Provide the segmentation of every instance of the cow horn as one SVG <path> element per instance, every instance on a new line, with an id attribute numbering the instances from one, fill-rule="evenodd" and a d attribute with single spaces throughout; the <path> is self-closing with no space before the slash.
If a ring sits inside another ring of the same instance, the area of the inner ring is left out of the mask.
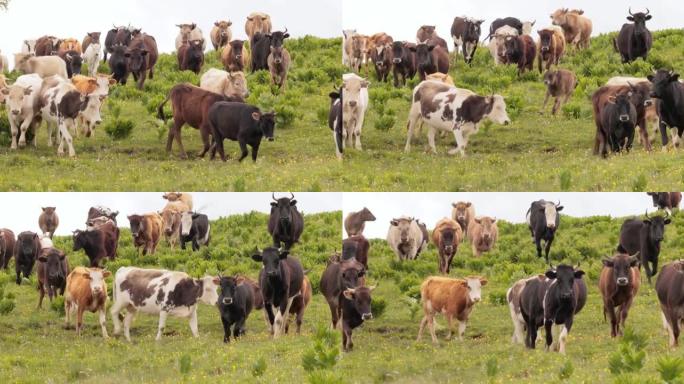
<path id="1" fill-rule="evenodd" d="M 277 202 L 278 201 L 275 197 L 274 192 L 272 192 L 272 199 Z"/>
<path id="2" fill-rule="evenodd" d="M 666 209 L 665 211 L 665 218 L 668 218 L 670 215 L 668 211 Z"/>
<path id="3" fill-rule="evenodd" d="M 288 32 L 288 30 L 286 26 L 285 29 L 283 33 L 284 34 Z"/>
<path id="4" fill-rule="evenodd" d="M 631 7 L 629 7 L 629 13 L 631 16 L 635 16 L 634 15 L 631 11 Z"/>
<path id="5" fill-rule="evenodd" d="M 559 207 L 561 204 L 560 199 L 556 205 L 556 207 Z"/>
<path id="6" fill-rule="evenodd" d="M 646 10 L 646 15 L 650 14 L 650 11 L 647 7 Z"/>
<path id="7" fill-rule="evenodd" d="M 294 195 L 292 192 L 289 192 L 291 196 L 290 200 L 291 199 L 294 199 L 295 196 Z"/>

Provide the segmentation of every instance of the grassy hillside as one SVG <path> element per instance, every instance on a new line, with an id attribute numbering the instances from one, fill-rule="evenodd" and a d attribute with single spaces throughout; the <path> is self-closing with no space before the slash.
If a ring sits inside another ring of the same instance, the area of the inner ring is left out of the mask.
<path id="1" fill-rule="evenodd" d="M 182 134 L 185 148 L 192 159 L 180 160 L 175 145 L 173 155 L 168 156 L 165 150 L 168 129 L 156 117 L 156 109 L 173 85 L 182 82 L 198 84 L 200 76 L 188 71 L 179 72 L 175 55 L 162 54 L 155 70 L 155 79 L 146 81 L 144 91 L 138 91 L 131 77 L 127 85 L 114 87 L 103 111 L 103 125 L 91 138 L 79 137 L 74 140 L 77 159 L 58 158 L 55 148 L 48 148 L 45 124 L 38 132 L 38 149 L 29 148 L 17 151 L 9 150 L 10 134 L 4 106 L 0 114 L 0 168 L 7 170 L 0 179 L 0 190 L 61 191 L 130 191 L 176 189 L 195 190 L 252 191 L 282 188 L 301 191 L 334 190 L 332 182 L 338 178 L 341 168 L 334 155 L 334 148 L 327 124 L 327 114 L 330 102 L 328 95 L 334 84 L 340 83 L 343 70 L 339 59 L 341 40 L 305 37 L 286 40 L 285 46 L 291 51 L 292 62 L 287 91 L 279 95 L 270 85 L 270 75 L 265 70 L 248 76 L 250 95 L 248 102 L 278 113 L 274 142 L 262 142 L 257 163 L 253 164 L 250 158 L 241 163 L 236 162 L 240 152 L 237 143 L 226 141 L 225 146 L 229 162 L 202 160 L 193 157 L 202 147 L 198 129 L 185 127 Z M 118 120 L 131 120 L 133 127 L 130 136 L 115 141 L 104 133 L 108 125 Z M 222 68 L 218 54 L 213 51 L 207 54 L 203 71 L 213 67 Z M 109 73 L 106 64 L 101 64 L 100 73 Z M 20 74 L 14 72 L 8 76 L 12 80 Z M 167 104 L 165 111 L 169 116 L 171 107 Z"/>
<path id="2" fill-rule="evenodd" d="M 681 348 L 669 352 L 654 290 L 644 282 L 628 317 L 628 326 L 644 339 L 643 367 L 618 377 L 610 372 L 609 363 L 620 348 L 619 341 L 610 338 L 609 324 L 604 322 L 597 282 L 603 256 L 612 254 L 623 218 L 597 217 L 578 219 L 563 216 L 553 252 L 553 262 L 580 263 L 586 274 L 589 295 L 586 307 L 576 316 L 567 347 L 567 356 L 544 352 L 542 348 L 532 351 L 510 344 L 512 328 L 504 291 L 517 279 L 545 271 L 545 263 L 537 258 L 526 226 L 500 222 L 500 238 L 495 250 L 479 259 L 472 258 L 469 243 L 462 244 L 458 251 L 452 276 L 483 275 L 490 281 L 483 289 L 483 300 L 472 312 L 464 341 L 444 342 L 446 320 L 438 317 L 440 344 L 433 347 L 428 336 L 421 342 L 414 341 L 422 311 L 415 301 L 421 280 L 437 272 L 436 251 L 432 245 L 415 262 L 400 264 L 382 240 L 372 240 L 369 281 L 380 285 L 374 294 L 376 318 L 355 332 L 355 351 L 343 355 L 332 370 L 324 371 L 325 377 L 347 383 L 394 382 L 400 383 L 551 382 L 658 382 L 657 362 L 664 357 L 683 357 Z M 16 297 L 16 310 L 0 319 L 0 350 L 11 352 L 0 354 L 0 375 L 9 381 L 50 382 L 202 382 L 230 379 L 252 382 L 305 382 L 310 374 L 302 367 L 302 357 L 313 349 L 315 329 L 329 323 L 329 312 L 322 296 L 317 291 L 306 314 L 302 336 L 290 335 L 274 342 L 268 336 L 261 313 L 253 313 L 247 322 L 248 332 L 244 338 L 229 345 L 222 344 L 222 329 L 215 308 L 200 306 L 200 339 L 192 339 L 186 321 L 170 318 L 162 342 L 154 342 L 157 318 L 139 314 L 134 323 L 131 344 L 117 338 L 103 342 L 93 314 L 86 315 L 87 330 L 82 338 L 76 339 L 72 330 L 62 330 L 62 317 L 56 310 L 35 310 L 37 295 L 32 287 L 8 284 L 6 289 Z M 127 232 L 122 235 L 121 259 L 109 266 L 114 269 L 128 259 L 135 264 L 166 266 L 199 274 L 205 271 L 245 272 L 255 277 L 259 266 L 245 257 L 256 243 L 266 244 L 265 215 L 251 214 L 222 219 L 216 223 L 214 247 L 190 257 L 163 248 L 157 256 L 138 260 L 133 254 Z M 307 216 L 305 238 L 296 250 L 316 287 L 327 257 L 340 239 L 339 213 Z M 680 214 L 667 229 L 661 256 L 663 261 L 679 258 L 684 227 Z M 86 260 L 79 254 L 70 257 L 80 263 Z M 58 239 L 58 246 L 68 246 L 68 240 Z"/>

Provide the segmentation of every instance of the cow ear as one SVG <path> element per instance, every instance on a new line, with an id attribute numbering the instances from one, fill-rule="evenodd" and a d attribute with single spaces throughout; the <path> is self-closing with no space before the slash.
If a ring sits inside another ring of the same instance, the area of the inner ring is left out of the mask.
<path id="1" fill-rule="evenodd" d="M 219 26 L 219 22 L 217 21 L 213 23 L 215 24 L 214 25 L 217 27 Z"/>
<path id="2" fill-rule="evenodd" d="M 280 252 L 279 257 L 279 259 L 286 259 L 288 257 L 289 251 L 285 250 L 285 251 Z"/>
<path id="3" fill-rule="evenodd" d="M 466 205 L 466 207 L 471 207 L 472 205 L 472 203 L 471 202 L 467 202 Z"/>
<path id="4" fill-rule="evenodd" d="M 24 95 L 30 95 L 32 91 L 32 86 L 29 86 L 24 89 Z"/>
<path id="5" fill-rule="evenodd" d="M 290 206 L 295 206 L 297 204 L 297 200 L 293 199 L 294 200 L 290 200 Z"/>
<path id="6" fill-rule="evenodd" d="M 616 96 L 609 96 L 607 100 L 609 104 L 615 104 L 616 100 Z"/>
<path id="7" fill-rule="evenodd" d="M 631 16 L 627 16 L 627 18 L 626 16 L 627 20 L 632 21 L 634 21 L 634 18 Z"/>
<path id="8" fill-rule="evenodd" d="M 476 223 L 481 224 L 481 219 L 480 217 L 476 217 L 474 220 Z"/>
<path id="9" fill-rule="evenodd" d="M 260 120 L 261 114 L 258 112 L 253 112 L 251 115 L 251 117 L 254 119 L 252 120 L 258 121 Z"/>
<path id="10" fill-rule="evenodd" d="M 455 203 L 453 203 L 451 204 L 453 208 L 456 208 L 457 206 L 457 204 Z"/>
<path id="11" fill-rule="evenodd" d="M 557 206 L 556 209 L 557 213 L 558 212 L 563 210 L 563 206 Z"/>
<path id="12" fill-rule="evenodd" d="M 664 221 L 665 226 L 666 225 L 671 223 L 671 219 L 670 218 L 666 218 Z"/>
<path id="13" fill-rule="evenodd" d="M 38 257 L 38 261 L 43 262 L 47 262 L 47 257 L 42 255 Z"/>
<path id="14" fill-rule="evenodd" d="M 547 272 L 546 270 L 545 276 L 550 279 L 555 279 L 557 275 L 556 276 L 556 271 L 552 270 L 548 270 Z"/>
<path id="15" fill-rule="evenodd" d="M 220 285 L 220 277 L 216 276 L 217 277 L 212 277 L 212 282 L 217 285 Z"/>
<path id="16" fill-rule="evenodd" d="M 253 260 L 258 261 L 263 261 L 263 258 L 261 254 L 260 253 L 256 253 L 251 256 Z"/>
<path id="17" fill-rule="evenodd" d="M 614 263 L 612 259 L 603 259 L 602 262 L 605 267 L 607 267 L 612 268 L 614 265 Z"/>
<path id="18" fill-rule="evenodd" d="M 585 274 L 585 272 L 581 270 L 576 270 L 574 273 L 574 278 L 579 279 Z"/>
<path id="19" fill-rule="evenodd" d="M 1 94 L 8 95 L 9 95 L 10 91 L 9 88 L 5 88 L 0 91 L 1 92 L 3 93 Z"/>
<path id="20" fill-rule="evenodd" d="M 392 226 L 396 226 L 398 225 L 398 221 L 396 220 L 391 220 L 390 223 Z"/>
<path id="21" fill-rule="evenodd" d="M 653 81 L 654 77 L 653 75 L 647 75 L 647 79 L 651 82 Z"/>
<path id="22" fill-rule="evenodd" d="M 352 300 L 354 299 L 355 289 L 352 288 L 348 288 L 343 291 L 343 294 L 347 299 Z"/>
<path id="23" fill-rule="evenodd" d="M 361 87 L 364 88 L 368 88 L 370 84 L 370 82 L 366 80 L 362 80 L 364 81 L 361 81 Z"/>
<path id="24" fill-rule="evenodd" d="M 290 34 L 289 33 L 285 33 L 283 36 L 283 38 L 289 38 L 290 36 Z"/>
<path id="25" fill-rule="evenodd" d="M 365 269 L 362 269 L 362 270 L 358 272 L 357 277 L 361 277 L 365 276 Z"/>
<path id="26" fill-rule="evenodd" d="M 102 275 L 103 273 L 103 278 L 106 278 L 111 276 L 111 271 L 107 270 L 103 270 Z"/>
<path id="27" fill-rule="evenodd" d="M 644 218 L 643 223 L 649 225 L 651 224 L 651 220 L 649 219 L 645 219 Z"/>
<path id="28" fill-rule="evenodd" d="M 493 217 L 492 219 L 492 223 L 496 223 L 497 220 L 496 217 Z"/>
<path id="29" fill-rule="evenodd" d="M 228 21 L 227 24 L 227 26 L 232 26 L 232 21 Z"/>
<path id="30" fill-rule="evenodd" d="M 192 23 L 194 24 L 191 24 L 191 30 L 194 30 L 196 27 L 196 23 Z"/>
<path id="31" fill-rule="evenodd" d="M 634 255 L 631 255 L 629 259 L 630 263 L 630 267 L 634 267 L 638 265 L 640 261 L 638 256 L 640 252 L 637 251 Z"/>
<path id="32" fill-rule="evenodd" d="M 270 204 L 272 207 L 276 207 L 277 205 L 277 203 L 276 202 L 271 202 Z"/>
<path id="33" fill-rule="evenodd" d="M 46 207 L 41 207 L 42 211 L 45 211 L 46 209 Z"/>
<path id="34" fill-rule="evenodd" d="M 650 20 L 652 17 L 652 15 L 646 15 L 645 20 Z"/>
<path id="35" fill-rule="evenodd" d="M 431 45 L 429 47 L 428 45 L 428 50 L 429 52 L 434 51 L 432 50 L 436 47 Z"/>
<path id="36" fill-rule="evenodd" d="M 488 281 L 486 278 L 481 278 L 479 279 L 481 286 L 483 286 L 487 285 Z"/>

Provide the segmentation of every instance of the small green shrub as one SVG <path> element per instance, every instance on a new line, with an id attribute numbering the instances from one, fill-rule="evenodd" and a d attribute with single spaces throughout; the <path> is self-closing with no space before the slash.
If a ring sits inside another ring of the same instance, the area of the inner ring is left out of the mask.
<path id="1" fill-rule="evenodd" d="M 114 119 L 109 121 L 105 125 L 104 130 L 108 136 L 114 140 L 122 140 L 128 138 L 131 134 L 134 127 L 133 121 L 128 119 Z"/>
<path id="2" fill-rule="evenodd" d="M 253 377 L 260 377 L 265 373 L 267 366 L 266 362 L 264 358 L 265 357 L 260 357 L 252 366 L 251 372 Z"/>
<path id="3" fill-rule="evenodd" d="M 395 125 L 396 121 L 396 116 L 384 115 L 379 117 L 375 120 L 374 127 L 378 130 L 383 131 L 387 131 L 389 130 Z"/>

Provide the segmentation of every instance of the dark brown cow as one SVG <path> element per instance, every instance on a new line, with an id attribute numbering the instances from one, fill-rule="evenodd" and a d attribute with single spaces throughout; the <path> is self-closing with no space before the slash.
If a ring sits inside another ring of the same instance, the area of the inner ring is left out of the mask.
<path id="1" fill-rule="evenodd" d="M 436 33 L 436 26 L 422 25 L 418 30 L 416 36 L 418 43 L 426 43 L 432 45 L 438 46 L 445 50 L 448 54 L 448 46 L 447 42 Z"/>
<path id="2" fill-rule="evenodd" d="M 83 249 L 90 261 L 90 267 L 100 267 L 101 262 L 105 258 L 112 260 L 116 259 L 120 231 L 114 222 L 110 221 L 99 226 L 99 227 L 86 231 L 76 230 L 73 234 L 73 250 L 76 251 Z"/>
<path id="3" fill-rule="evenodd" d="M 347 216 L 344 221 L 344 226 L 348 236 L 358 235 L 362 234 L 365 227 L 365 221 L 374 221 L 377 219 L 368 208 L 364 207 L 362 210 L 355 212 L 350 212 Z"/>
<path id="4" fill-rule="evenodd" d="M 441 47 L 424 43 L 420 43 L 413 47 L 408 48 L 416 54 L 416 60 L 417 68 L 421 81 L 424 81 L 427 75 L 438 72 L 448 74 L 449 66 L 449 60 L 447 52 Z"/>
<path id="5" fill-rule="evenodd" d="M 638 266 L 639 262 L 638 253 L 631 256 L 627 254 L 616 254 L 612 258 L 603 260 L 603 268 L 600 275 L 599 285 L 599 289 L 603 297 L 604 307 L 604 313 L 609 315 L 611 322 L 611 336 L 615 337 L 622 334 L 621 325 L 624 330 L 626 319 L 634 298 L 639 290 L 640 284 L 640 274 Z M 615 312 L 615 307 L 620 307 L 619 312 L 619 320 Z"/>
<path id="6" fill-rule="evenodd" d="M 684 317 L 684 261 L 678 260 L 667 264 L 663 267 L 656 281 L 656 290 L 662 313 L 663 324 L 668 331 L 670 348 L 678 346 L 678 339 L 680 332 L 680 325 Z"/>
<path id="7" fill-rule="evenodd" d="M 8 269 L 9 262 L 13 255 L 15 243 L 15 237 L 14 232 L 6 228 L 2 228 L 0 231 L 0 266 L 4 269 Z"/>
<path id="8" fill-rule="evenodd" d="M 247 64 L 249 62 L 243 40 L 233 40 L 224 47 L 221 56 L 221 61 L 226 71 L 232 72 L 235 71 L 244 71 Z"/>
<path id="9" fill-rule="evenodd" d="M 368 287 L 362 286 L 361 287 L 345 289 L 343 292 L 342 309 L 342 336 L 343 348 L 346 353 L 353 349 L 352 333 L 354 329 L 362 325 L 365 320 L 369 320 L 373 318 L 371 310 L 371 294 L 375 286 Z"/>
<path id="10" fill-rule="evenodd" d="M 392 66 L 394 81 L 394 86 L 397 87 L 406 85 L 407 79 L 413 79 L 416 72 L 416 64 L 415 53 L 408 48 L 416 44 L 405 42 L 395 41 L 392 45 L 392 51 L 391 55 L 392 59 Z"/>
<path id="11" fill-rule="evenodd" d="M 516 63 L 518 67 L 518 75 L 521 75 L 526 70 L 533 71 L 534 62 L 536 55 L 536 46 L 531 36 L 527 35 L 523 35 L 521 36 L 508 36 L 505 40 L 505 54 L 508 63 Z"/>
<path id="12" fill-rule="evenodd" d="M 559 61 L 563 54 L 565 46 L 565 42 L 561 35 L 553 29 L 544 29 L 536 31 L 540 37 L 539 44 L 539 53 L 538 68 L 540 73 L 542 73 L 542 67 L 545 62 L 546 64 L 545 69 L 548 71 L 552 65 L 558 65 Z"/>
<path id="13" fill-rule="evenodd" d="M 45 56 L 56 55 L 59 49 L 59 45 L 61 44 L 61 40 L 53 36 L 46 36 L 41 37 L 36 40 L 35 49 L 35 56 Z"/>
<path id="14" fill-rule="evenodd" d="M 191 40 L 183 43 L 177 52 L 177 58 L 180 71 L 189 70 L 197 74 L 199 74 L 204 63 L 204 53 L 202 48 L 203 40 Z"/>
<path id="15" fill-rule="evenodd" d="M 186 123 L 195 129 L 199 129 L 204 145 L 204 149 L 198 156 L 202 156 L 207 152 L 210 147 L 209 138 L 212 132 L 212 129 L 208 122 L 207 116 L 209 108 L 215 103 L 219 101 L 244 101 L 236 97 L 230 97 L 210 92 L 188 83 L 181 83 L 173 87 L 169 92 L 168 97 L 158 106 L 158 118 L 164 120 L 163 106 L 172 99 L 174 124 L 169 130 L 166 149 L 170 153 L 172 149 L 172 144 L 174 137 L 180 149 L 180 157 L 187 158 L 181 139 L 181 128 Z"/>
<path id="16" fill-rule="evenodd" d="M 368 240 L 362 235 L 355 235 L 343 240 L 342 248 L 342 259 L 346 260 L 353 257 L 359 262 L 364 265 L 365 268 L 368 269 L 368 255 L 370 244 Z"/>
<path id="17" fill-rule="evenodd" d="M 438 264 L 440 273 L 447 275 L 449 274 L 451 262 L 456 254 L 459 244 L 463 237 L 463 233 L 460 224 L 454 220 L 448 218 L 444 218 L 437 222 L 432 233 L 432 241 L 438 249 L 439 257 Z"/>
<path id="18" fill-rule="evenodd" d="M 544 83 L 547 88 L 547 90 L 542 108 L 542 113 L 545 109 L 549 98 L 553 96 L 555 100 L 552 110 L 552 114 L 555 115 L 561 106 L 561 98 L 563 103 L 566 103 L 572 95 L 578 83 L 576 76 L 573 72 L 563 69 L 559 69 L 555 71 L 547 71 L 544 75 Z"/>
<path id="19" fill-rule="evenodd" d="M 125 55 L 128 60 L 128 66 L 137 84 L 138 89 L 142 89 L 148 73 L 150 79 L 154 79 L 154 67 L 157 61 L 158 55 L 158 51 L 156 41 L 154 37 L 145 33 L 141 33 L 131 40 Z"/>
<path id="20" fill-rule="evenodd" d="M 47 291 L 50 302 L 59 294 L 63 296 L 66 286 L 66 279 L 69 273 L 69 266 L 68 261 L 64 252 L 55 248 L 43 248 L 38 258 L 37 272 L 38 280 L 39 299 L 38 308 L 42 308 L 42 302 Z"/>
<path id="21" fill-rule="evenodd" d="M 272 84 L 276 86 L 280 89 L 285 89 L 287 84 L 287 77 L 291 61 L 290 55 L 287 49 L 281 45 L 276 47 L 272 45 L 270 49 L 270 54 L 267 59 L 268 68 L 271 76 Z"/>
<path id="22" fill-rule="evenodd" d="M 35 232 L 25 231 L 19 234 L 15 243 L 14 251 L 16 278 L 16 284 L 21 285 L 21 274 L 25 278 L 29 278 L 32 272 L 33 268 L 41 249 L 39 237 Z"/>
<path id="23" fill-rule="evenodd" d="M 334 330 L 337 326 L 338 322 L 342 315 L 342 309 L 341 304 L 344 299 L 343 292 L 347 289 L 362 286 L 364 282 L 365 269 L 363 265 L 354 259 L 340 261 L 329 264 L 321 276 L 320 285 L 320 291 L 324 296 L 329 306 L 331 313 L 331 324 Z"/>
<path id="24" fill-rule="evenodd" d="M 653 206 L 659 209 L 669 210 L 671 213 L 673 208 L 679 208 L 679 205 L 682 199 L 682 195 L 681 192 L 647 192 L 648 195 L 652 197 L 653 202 Z"/>

